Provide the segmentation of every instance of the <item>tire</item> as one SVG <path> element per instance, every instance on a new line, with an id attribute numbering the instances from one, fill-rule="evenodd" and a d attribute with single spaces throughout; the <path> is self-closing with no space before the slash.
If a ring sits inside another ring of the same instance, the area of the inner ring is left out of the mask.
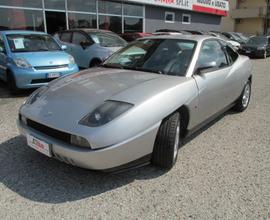
<path id="1" fill-rule="evenodd" d="M 249 80 L 245 85 L 241 95 L 239 99 L 237 101 L 235 107 L 234 105 L 234 110 L 238 112 L 242 112 L 246 110 L 248 107 L 250 101 L 251 95 L 251 83 Z"/>
<path id="2" fill-rule="evenodd" d="M 180 114 L 177 112 L 164 119 L 159 129 L 155 142 L 154 149 L 152 155 L 152 164 L 161 168 L 170 169 L 173 167 L 176 162 L 177 159 L 180 140 Z"/>
<path id="3" fill-rule="evenodd" d="M 96 67 L 100 65 L 102 62 L 100 61 L 101 60 L 95 59 L 91 61 L 89 67 L 90 68 Z"/>
<path id="4" fill-rule="evenodd" d="M 19 90 L 19 89 L 16 84 L 16 81 L 14 75 L 10 72 L 8 72 L 7 75 L 7 81 L 8 87 L 11 93 L 13 94 L 17 94 Z"/>

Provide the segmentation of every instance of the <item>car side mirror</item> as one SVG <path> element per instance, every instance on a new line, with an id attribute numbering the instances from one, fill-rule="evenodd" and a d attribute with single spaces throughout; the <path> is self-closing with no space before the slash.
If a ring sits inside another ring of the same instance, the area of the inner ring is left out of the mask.
<path id="1" fill-rule="evenodd" d="M 202 74 L 207 70 L 212 69 L 217 67 L 217 63 L 214 61 L 210 62 L 209 62 L 199 65 L 196 70 L 196 74 L 200 75 Z"/>
<path id="2" fill-rule="evenodd" d="M 92 42 L 86 41 L 82 41 L 80 44 L 83 49 L 85 49 L 93 44 L 90 43 Z"/>
<path id="3" fill-rule="evenodd" d="M 61 49 L 63 50 L 67 50 L 67 46 L 65 45 L 61 45 Z"/>

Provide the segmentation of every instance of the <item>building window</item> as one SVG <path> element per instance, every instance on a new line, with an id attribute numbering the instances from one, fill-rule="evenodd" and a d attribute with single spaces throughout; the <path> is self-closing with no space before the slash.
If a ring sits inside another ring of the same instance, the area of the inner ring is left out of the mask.
<path id="1" fill-rule="evenodd" d="M 99 28 L 102 29 L 108 30 L 112 31 L 116 33 L 122 33 L 122 18 L 119 16 L 111 16 L 103 15 L 99 15 Z"/>
<path id="2" fill-rule="evenodd" d="M 67 6 L 69 11 L 73 11 L 90 12 L 96 12 L 96 0 L 75 0 L 77 1 L 71 0 L 67 0 Z"/>
<path id="3" fill-rule="evenodd" d="M 41 31 L 46 31 L 50 33 L 68 28 L 72 29 L 77 28 L 97 28 L 110 30 L 117 33 L 128 32 L 144 32 L 144 6 L 131 3 L 125 3 L 125 1 L 101 0 L 0 0 L 0 30 L 9 29 L 23 29 Z M 166 21 L 170 22 L 174 22 L 175 17 L 175 13 L 167 13 L 165 17 Z M 46 22 L 46 28 L 44 25 Z"/>
<path id="4" fill-rule="evenodd" d="M 61 10 L 65 10 L 65 0 L 44 0 L 45 6 L 46 9 Z"/>
<path id="5" fill-rule="evenodd" d="M 124 33 L 137 32 L 143 32 L 143 19 L 141 18 L 133 18 L 125 17 L 124 20 Z"/>
<path id="6" fill-rule="evenodd" d="M 175 21 L 175 13 L 171 12 L 165 12 L 165 22 L 170 23 L 174 23 Z"/>
<path id="7" fill-rule="evenodd" d="M 99 7 L 98 6 L 99 10 L 99 13 L 103 14 L 120 15 L 122 14 L 122 4 L 117 2 L 105 1 L 99 1 L 98 5 Z"/>
<path id="8" fill-rule="evenodd" d="M 42 0 L 18 0 L 20 1 L 16 0 L 0 0 L 0 5 L 7 6 L 23 7 L 36 8 L 42 8 Z"/>
<path id="9" fill-rule="evenodd" d="M 0 30 L 18 29 L 23 30 L 44 31 L 44 24 L 43 15 L 42 11 L 35 10 L 31 10 L 13 9 L 0 8 L 1 19 L 0 20 Z"/>
<path id="10" fill-rule="evenodd" d="M 123 5 L 124 9 L 124 15 L 129 16 L 133 16 L 142 17 L 143 15 L 143 6 L 139 5 L 127 4 L 125 4 Z"/>
<path id="11" fill-rule="evenodd" d="M 80 28 L 96 28 L 97 24 L 97 19 L 96 15 L 88 14 L 72 13 L 68 13 L 69 29 Z"/>
<path id="12" fill-rule="evenodd" d="M 182 24 L 190 24 L 191 22 L 191 15 L 189 14 L 183 14 L 182 17 Z"/>

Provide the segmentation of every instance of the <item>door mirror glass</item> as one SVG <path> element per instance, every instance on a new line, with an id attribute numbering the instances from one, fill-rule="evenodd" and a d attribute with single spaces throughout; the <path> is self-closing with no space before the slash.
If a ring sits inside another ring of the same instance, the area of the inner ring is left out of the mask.
<path id="1" fill-rule="evenodd" d="M 67 50 L 67 46 L 65 45 L 61 45 L 61 49 L 63 50 Z"/>
<path id="2" fill-rule="evenodd" d="M 91 42 L 87 41 L 84 41 L 80 42 L 80 44 L 81 45 L 83 49 L 85 49 L 90 46 L 91 46 Z"/>
<path id="3" fill-rule="evenodd" d="M 217 68 L 217 63 L 214 61 L 210 62 L 209 62 L 199 65 L 197 68 L 197 74 L 201 74 L 205 72 L 204 71 L 215 68 Z"/>
<path id="4" fill-rule="evenodd" d="M 4 48 L 0 46 L 0 53 L 4 53 L 5 52 Z"/>

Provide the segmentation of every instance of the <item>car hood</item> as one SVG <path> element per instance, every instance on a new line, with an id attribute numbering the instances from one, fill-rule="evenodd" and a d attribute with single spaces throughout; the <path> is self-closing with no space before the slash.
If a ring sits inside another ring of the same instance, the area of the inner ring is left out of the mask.
<path id="1" fill-rule="evenodd" d="M 62 51 L 45 51 L 43 52 L 26 52 L 14 53 L 14 58 L 22 58 L 26 60 L 30 64 L 34 67 L 47 66 L 51 66 L 60 65 L 69 64 L 69 56 L 66 52 Z"/>
<path id="2" fill-rule="evenodd" d="M 165 90 L 177 85 L 187 80 L 189 78 L 168 76 L 143 72 L 118 69 L 100 68 L 94 68 L 96 69 L 86 70 L 79 73 L 61 78 L 49 84 L 49 89 L 36 101 L 31 105 L 26 104 L 21 109 L 23 115 L 41 123 L 45 123 L 49 126 L 59 128 L 59 125 L 69 130 L 77 126 L 79 121 L 86 115 L 91 112 L 107 100 L 114 100 L 132 103 L 132 104 L 137 105 Z"/>

